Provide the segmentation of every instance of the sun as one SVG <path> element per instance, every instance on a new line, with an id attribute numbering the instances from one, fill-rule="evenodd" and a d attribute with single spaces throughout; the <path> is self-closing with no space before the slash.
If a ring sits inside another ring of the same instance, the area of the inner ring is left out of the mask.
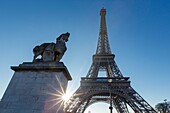
<path id="1" fill-rule="evenodd" d="M 66 93 L 62 95 L 62 100 L 63 98 L 64 102 L 66 102 L 70 99 L 71 95 L 71 94 Z"/>

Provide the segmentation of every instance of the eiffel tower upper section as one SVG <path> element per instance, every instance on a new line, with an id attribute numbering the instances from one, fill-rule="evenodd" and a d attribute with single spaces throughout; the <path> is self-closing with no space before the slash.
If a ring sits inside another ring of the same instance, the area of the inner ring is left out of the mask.
<path id="1" fill-rule="evenodd" d="M 101 20 L 100 21 L 100 29 L 98 42 L 96 52 L 97 53 L 93 55 L 93 62 L 89 71 L 86 77 L 94 78 L 98 77 L 98 75 L 99 71 L 103 70 L 106 71 L 106 77 L 123 77 L 123 76 L 120 71 L 114 60 L 115 55 L 113 54 L 112 53 L 110 47 L 107 31 L 106 22 L 106 9 L 104 8 L 103 7 L 100 11 Z"/>
<path id="2" fill-rule="evenodd" d="M 100 27 L 99 38 L 97 47 L 96 54 L 101 55 L 111 54 L 110 44 L 109 43 L 107 31 L 106 22 L 106 9 L 102 8 L 100 12 L 101 20 Z"/>

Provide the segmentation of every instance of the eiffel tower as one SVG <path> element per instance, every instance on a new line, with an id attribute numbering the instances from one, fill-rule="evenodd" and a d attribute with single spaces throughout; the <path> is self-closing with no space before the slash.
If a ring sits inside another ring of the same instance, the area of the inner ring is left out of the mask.
<path id="1" fill-rule="evenodd" d="M 93 61 L 88 73 L 86 77 L 82 77 L 81 79 L 80 86 L 72 96 L 68 102 L 66 103 L 65 110 L 66 113 L 84 113 L 87 107 L 97 102 L 106 102 L 111 105 L 110 106 L 109 108 L 111 113 L 112 113 L 113 106 L 114 107 L 118 113 L 129 113 L 129 111 L 127 105 L 132 108 L 135 113 L 156 113 L 156 112 L 139 94 L 131 87 L 129 77 L 124 77 L 120 71 L 114 59 L 116 57 L 115 56 L 111 51 L 108 38 L 106 24 L 106 9 L 102 8 L 100 12 L 101 19 L 99 36 L 96 54 L 93 55 Z M 106 77 L 99 77 L 99 72 L 103 72 L 101 71 L 105 72 Z"/>

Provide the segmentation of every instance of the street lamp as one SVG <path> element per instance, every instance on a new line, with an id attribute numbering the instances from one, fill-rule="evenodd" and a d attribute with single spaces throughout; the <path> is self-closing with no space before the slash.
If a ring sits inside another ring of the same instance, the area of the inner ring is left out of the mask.
<path id="1" fill-rule="evenodd" d="M 111 85 L 112 79 L 108 79 L 109 85 L 108 85 L 110 96 L 110 103 L 109 110 L 110 108 L 110 113 L 112 113 L 113 108 L 112 104 L 112 100 L 111 89 Z"/>

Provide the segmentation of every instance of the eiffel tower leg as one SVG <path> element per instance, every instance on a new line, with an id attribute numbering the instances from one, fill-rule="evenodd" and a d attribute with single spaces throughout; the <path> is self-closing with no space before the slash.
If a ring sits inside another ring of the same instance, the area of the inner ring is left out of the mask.
<path id="1" fill-rule="evenodd" d="M 93 63 L 90 68 L 86 77 L 90 77 L 95 78 L 97 77 L 99 69 L 99 64 L 97 63 Z"/>
<path id="2" fill-rule="evenodd" d="M 67 104 L 65 110 L 67 113 L 69 113 L 71 110 L 71 113 L 83 113 L 88 105 L 89 102 L 91 98 L 90 97 L 86 98 L 83 98 L 85 97 L 83 96 L 88 94 L 88 91 L 85 91 L 80 88 L 82 87 L 79 87 L 78 90 L 77 90 L 66 104 Z"/>
<path id="3" fill-rule="evenodd" d="M 142 98 L 132 87 L 128 87 L 130 88 L 125 92 L 128 97 L 127 98 L 127 102 L 135 112 L 136 113 L 156 113 L 156 111 Z"/>
<path id="4" fill-rule="evenodd" d="M 116 109 L 118 113 L 129 113 L 126 103 L 123 101 L 121 100 L 123 99 L 117 98 L 114 100 L 114 104 Z"/>
<path id="5" fill-rule="evenodd" d="M 80 89 L 80 86 L 76 91 L 71 97 L 67 103 L 65 105 L 65 112 L 68 113 L 76 113 L 76 110 L 75 109 L 77 108 L 77 104 L 79 101 L 79 99 L 77 98 L 79 95 L 79 93 L 78 93 Z M 81 94 L 80 93 L 80 95 L 81 95 Z"/>
<path id="6" fill-rule="evenodd" d="M 92 98 L 88 99 L 84 106 L 83 111 L 82 109 L 82 113 L 84 113 L 84 112 L 89 104 L 89 103 L 91 99 Z"/>
<path id="7" fill-rule="evenodd" d="M 114 76 L 119 77 L 123 77 L 123 76 L 117 65 L 115 61 L 113 61 L 110 65 L 110 67 L 112 70 L 114 74 Z"/>

